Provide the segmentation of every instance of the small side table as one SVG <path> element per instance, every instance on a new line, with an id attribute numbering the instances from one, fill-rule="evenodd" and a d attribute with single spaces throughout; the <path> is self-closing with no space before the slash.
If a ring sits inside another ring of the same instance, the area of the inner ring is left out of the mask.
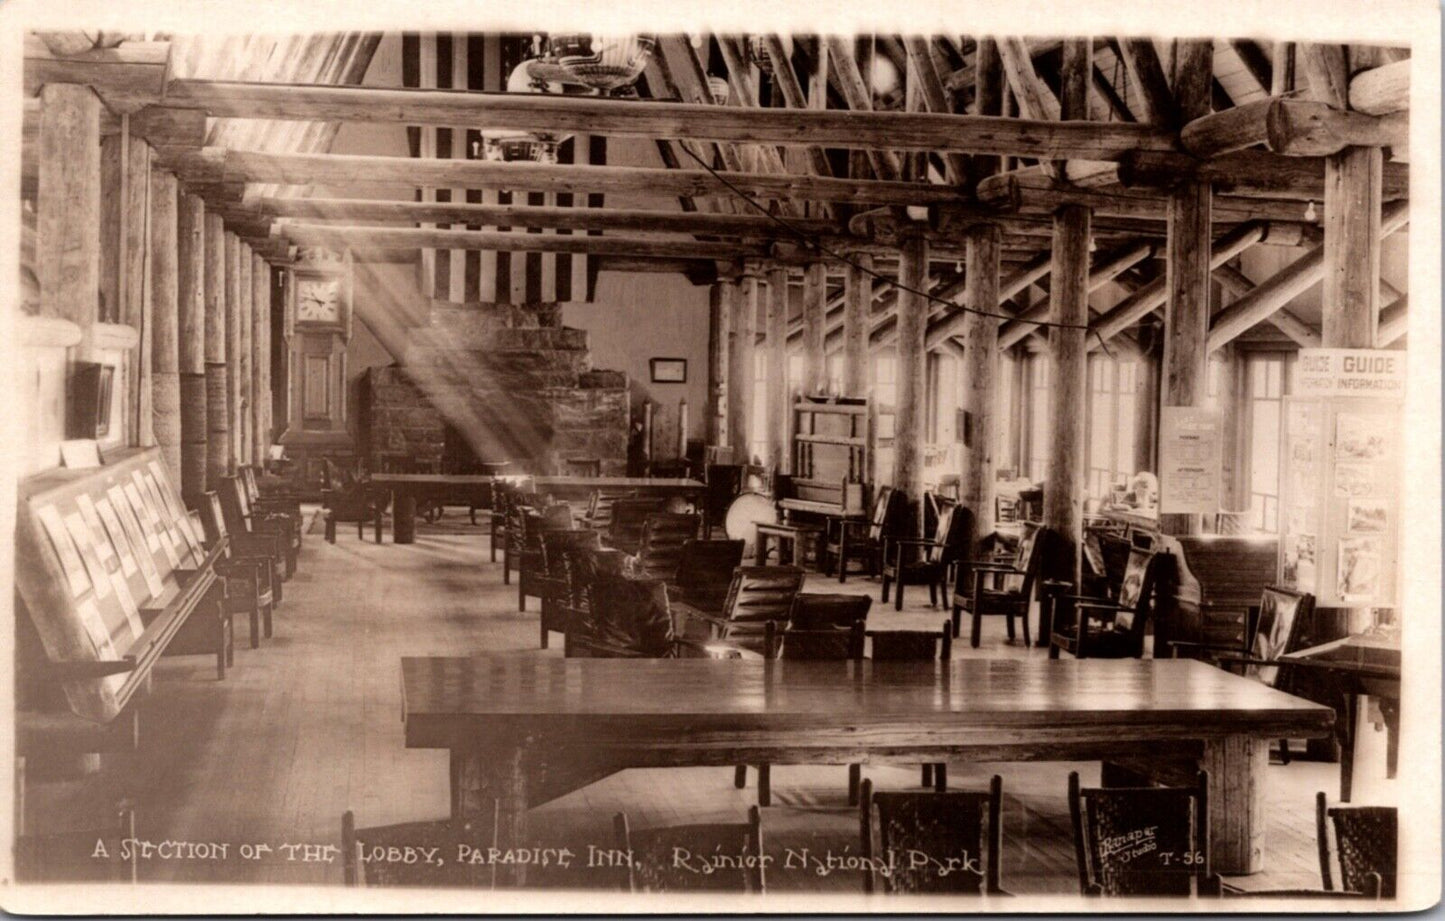
<path id="1" fill-rule="evenodd" d="M 779 565 L 800 564 L 799 540 L 813 543 L 815 564 L 821 567 L 824 556 L 824 529 L 821 525 L 782 523 L 777 524 L 757 523 L 754 564 L 763 566 L 767 561 L 770 542 L 776 541 Z"/>

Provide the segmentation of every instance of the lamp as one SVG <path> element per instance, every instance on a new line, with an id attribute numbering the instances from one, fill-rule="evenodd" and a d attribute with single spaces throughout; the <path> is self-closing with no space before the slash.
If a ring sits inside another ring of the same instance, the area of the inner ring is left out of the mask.
<path id="1" fill-rule="evenodd" d="M 585 33 L 570 33 L 550 36 L 551 51 L 558 63 L 576 82 L 605 93 L 631 84 L 641 75 L 656 45 L 655 36 L 638 34 L 618 36 L 593 35 Z"/>
<path id="2" fill-rule="evenodd" d="M 547 163 L 556 163 L 556 147 L 568 136 L 542 132 L 533 132 L 516 129 L 486 129 L 482 131 L 482 158 L 491 161 L 509 162 L 523 160 Z M 540 66 L 538 59 L 528 59 L 514 68 L 508 78 L 507 93 L 559 94 L 565 91 L 563 84 L 557 80 L 560 68 Z"/>
<path id="3" fill-rule="evenodd" d="M 718 76 L 708 76 L 707 81 L 708 86 L 714 105 L 725 105 L 730 97 L 730 86 L 726 78 Z"/>

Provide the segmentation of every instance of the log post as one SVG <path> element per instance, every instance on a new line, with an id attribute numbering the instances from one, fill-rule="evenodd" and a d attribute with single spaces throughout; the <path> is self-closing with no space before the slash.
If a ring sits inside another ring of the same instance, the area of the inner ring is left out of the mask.
<path id="1" fill-rule="evenodd" d="M 205 219 L 204 297 L 205 303 L 205 366 L 207 405 L 206 490 L 217 490 L 221 479 L 228 474 L 230 422 L 226 388 L 227 380 L 226 345 L 227 341 L 226 258 L 226 235 L 222 218 L 216 214 L 206 214 Z"/>
<path id="2" fill-rule="evenodd" d="M 729 306 L 723 283 L 714 283 L 709 289 L 709 325 L 708 408 L 706 436 L 708 445 L 715 447 L 727 445 L 727 429 L 725 416 L 728 349 Z"/>
<path id="3" fill-rule="evenodd" d="M 850 397 L 866 397 L 870 395 L 869 372 L 868 335 L 869 315 L 872 301 L 873 279 L 867 271 L 872 269 L 872 257 L 866 254 L 854 254 L 851 259 L 857 265 L 850 265 L 846 272 L 843 328 L 844 332 L 843 382 L 842 393 Z"/>
<path id="4" fill-rule="evenodd" d="M 42 88 L 38 154 L 37 233 L 36 268 L 42 315 L 73 321 L 81 330 L 81 339 L 74 356 L 80 361 L 95 360 L 92 342 L 94 324 L 98 321 L 101 266 L 100 223 L 101 215 L 100 100 L 90 88 L 81 84 L 49 84 Z"/>
<path id="5" fill-rule="evenodd" d="M 263 470 L 270 441 L 270 330 L 271 308 L 271 276 L 269 264 L 259 255 L 252 255 L 252 296 L 253 329 L 251 354 L 252 358 L 252 409 L 251 413 L 253 441 L 252 463 Z"/>
<path id="6" fill-rule="evenodd" d="M 1151 346 L 1136 365 L 1134 471 L 1157 471 L 1156 449 L 1157 445 L 1157 422 L 1159 402 L 1159 392 L 1160 362 L 1157 348 Z"/>
<path id="7" fill-rule="evenodd" d="M 1052 401 L 1049 432 L 1047 476 L 1044 489 L 1043 524 L 1061 538 L 1057 577 L 1066 577 L 1078 584 L 1080 564 L 1077 548 L 1082 538 L 1082 506 L 1084 494 L 1086 396 L 1087 392 L 1087 354 L 1084 328 L 1089 321 L 1088 278 L 1091 213 L 1086 207 L 1071 205 L 1062 208 L 1054 215 L 1050 293 L 1051 322 L 1069 326 L 1049 328 L 1052 384 Z"/>
<path id="8" fill-rule="evenodd" d="M 906 498 L 909 518 L 903 533 L 922 534 L 924 412 L 928 302 L 914 291 L 927 290 L 928 246 L 926 238 L 919 228 L 907 227 L 901 235 L 899 274 L 900 289 L 898 293 L 897 390 L 895 425 L 893 488 Z"/>
<path id="9" fill-rule="evenodd" d="M 962 406 L 966 414 L 960 502 L 973 512 L 974 533 L 969 538 L 975 550 L 978 537 L 993 532 L 997 393 L 997 379 L 1000 356 L 998 346 L 999 321 L 993 317 L 969 313 L 964 326 L 963 388 Z M 997 311 L 1000 258 L 1000 231 L 996 225 L 976 225 L 965 234 L 965 306 L 978 310 Z"/>
<path id="10" fill-rule="evenodd" d="M 179 483 L 183 495 L 188 496 L 204 490 L 206 477 L 207 407 L 205 372 L 205 209 L 201 198 L 190 193 L 180 196 L 177 228 L 178 348 L 181 466 Z"/>
<path id="11" fill-rule="evenodd" d="M 238 464 L 244 466 L 252 463 L 253 431 L 252 406 L 253 402 L 254 332 L 254 304 L 252 251 L 248 244 L 238 241 L 239 346 L 237 352 L 239 359 L 237 371 L 237 388 L 239 399 L 240 427 L 237 432 L 238 442 L 237 446 Z"/>
<path id="12" fill-rule="evenodd" d="M 1211 308 L 1212 187 L 1207 183 L 1186 180 L 1170 193 L 1167 203 L 1166 281 L 1167 291 L 1161 406 L 1184 407 L 1203 407 L 1208 395 L 1208 338 Z M 1176 81 L 1176 99 L 1184 122 L 1207 115 L 1210 108 L 1209 75 L 1212 64 L 1212 43 L 1181 42 L 1181 72 Z M 1192 534 L 1201 531 L 1202 519 L 1196 515 L 1160 515 L 1160 527 L 1165 533 Z"/>
<path id="13" fill-rule="evenodd" d="M 788 387 L 786 331 L 789 303 L 788 270 L 785 266 L 775 265 L 768 271 L 768 296 L 766 308 L 765 335 L 766 394 L 765 399 L 765 418 L 767 450 L 765 461 L 774 473 L 785 473 L 789 472 L 787 436 L 788 406 L 790 395 Z"/>
<path id="14" fill-rule="evenodd" d="M 128 389 L 126 427 L 128 443 L 146 446 L 154 443 L 151 425 L 151 381 L 148 325 L 143 321 L 149 298 L 148 285 L 148 201 L 152 150 L 148 144 L 123 132 L 105 137 L 101 142 L 102 196 L 101 236 L 102 246 L 101 290 L 103 314 L 112 320 L 138 331 L 138 345 L 128 360 L 126 378 Z"/>
<path id="15" fill-rule="evenodd" d="M 757 270 L 753 267 L 737 279 L 720 282 L 729 296 L 731 319 L 728 335 L 729 351 L 727 414 L 728 420 L 728 444 L 732 449 L 735 463 L 746 464 L 751 462 L 749 446 L 754 381 L 757 314 Z"/>
<path id="16" fill-rule="evenodd" d="M 241 300 L 240 241 L 234 233 L 227 231 L 225 235 L 226 355 L 226 400 L 230 437 L 228 441 L 227 472 L 234 475 L 240 462 L 241 418 L 240 362 L 242 344 L 241 337 Z"/>
<path id="17" fill-rule="evenodd" d="M 802 314 L 803 318 L 804 368 L 803 393 L 814 395 L 828 392 L 828 380 L 825 342 L 826 326 L 826 268 L 822 261 L 808 264 L 804 274 Z"/>
<path id="18" fill-rule="evenodd" d="M 152 292 L 150 317 L 153 418 L 155 438 L 173 481 L 179 482 L 181 475 L 181 415 L 179 378 L 178 277 L 178 183 L 174 175 L 164 170 L 154 169 L 151 180 L 151 253 Z"/>

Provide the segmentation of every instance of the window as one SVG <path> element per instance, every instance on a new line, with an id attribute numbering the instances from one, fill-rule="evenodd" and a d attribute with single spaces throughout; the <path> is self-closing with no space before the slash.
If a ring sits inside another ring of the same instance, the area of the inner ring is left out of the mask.
<path id="1" fill-rule="evenodd" d="M 1086 489 L 1088 496 L 1101 499 L 1107 497 L 1115 484 L 1125 481 L 1133 471 L 1134 453 L 1136 366 L 1133 362 L 1122 363 L 1110 358 L 1098 357 L 1090 360 L 1088 406 L 1089 447 Z"/>
<path id="2" fill-rule="evenodd" d="M 1248 416 L 1249 447 L 1248 456 L 1250 515 L 1251 524 L 1257 530 L 1275 533 L 1279 531 L 1279 484 L 1281 471 L 1279 461 L 1279 443 L 1282 412 L 1282 398 L 1286 393 L 1286 357 L 1275 354 L 1251 355 L 1247 360 Z"/>
<path id="3" fill-rule="evenodd" d="M 873 396 L 877 404 L 878 426 L 877 438 L 882 439 L 892 439 L 894 435 L 894 427 L 897 396 L 897 362 L 896 355 L 892 353 L 879 353 L 873 357 Z"/>
<path id="4" fill-rule="evenodd" d="M 844 356 L 842 352 L 836 352 L 827 357 L 825 366 L 830 392 L 850 397 L 858 397 L 862 394 L 843 394 L 844 368 Z"/>
<path id="5" fill-rule="evenodd" d="M 786 367 L 787 371 L 787 389 L 786 396 L 790 403 L 794 394 L 801 393 L 803 389 L 803 382 L 805 371 L 805 357 L 801 354 L 792 354 L 787 357 Z"/>
<path id="6" fill-rule="evenodd" d="M 1048 472 L 1048 448 L 1051 405 L 1050 396 L 1050 365 L 1048 357 L 1039 353 L 1028 358 L 1029 374 L 1029 401 L 1028 478 L 1036 482 L 1044 480 Z"/>
<path id="7" fill-rule="evenodd" d="M 956 415 L 961 403 L 960 382 L 961 362 L 955 356 L 936 352 L 928 354 L 926 401 L 926 441 L 936 445 L 952 443 L 962 436 L 956 431 Z"/>
<path id="8" fill-rule="evenodd" d="M 755 372 L 754 377 L 753 410 L 749 426 L 750 430 L 748 450 L 752 458 L 761 460 L 767 458 L 767 360 L 766 350 L 759 348 L 754 353 Z"/>
<path id="9" fill-rule="evenodd" d="M 996 441 L 994 449 L 999 467 L 1007 467 L 1016 464 L 1016 453 L 1013 446 L 1017 445 L 1019 420 L 1014 410 L 1013 394 L 1015 389 L 1016 362 L 1009 354 L 1004 354 L 1000 358 L 997 370 L 996 383 L 995 429 Z"/>

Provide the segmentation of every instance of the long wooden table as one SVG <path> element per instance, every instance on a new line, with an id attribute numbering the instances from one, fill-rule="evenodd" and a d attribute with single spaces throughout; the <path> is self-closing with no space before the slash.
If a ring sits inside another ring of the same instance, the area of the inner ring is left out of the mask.
<path id="1" fill-rule="evenodd" d="M 394 543 L 411 543 L 414 539 L 417 502 L 423 499 L 449 503 L 482 506 L 489 505 L 493 482 L 497 480 L 522 479 L 514 476 L 426 474 L 372 474 L 368 481 L 374 496 L 378 499 L 374 521 L 376 543 L 381 543 L 382 515 L 386 496 L 392 498 Z M 530 478 L 539 490 L 566 501 L 584 501 L 594 490 L 636 491 L 639 495 L 678 497 L 691 500 L 700 498 L 706 491 L 706 485 L 694 479 L 672 478 L 543 476 Z"/>
<path id="2" fill-rule="evenodd" d="M 1102 760 L 1167 778 L 1187 776 L 1203 765 L 1211 773 L 1210 812 L 1215 869 L 1226 874 L 1254 873 L 1262 869 L 1262 784 L 1270 739 L 1328 734 L 1334 711 L 1193 660 L 954 661 L 941 664 L 680 659 L 636 660 L 476 656 L 464 658 L 402 658 L 406 746 L 450 750 L 453 814 L 491 816 L 495 804 L 500 849 L 525 842 L 527 809 L 624 768 L 752 763 L 920 763 L 953 760 Z"/>

